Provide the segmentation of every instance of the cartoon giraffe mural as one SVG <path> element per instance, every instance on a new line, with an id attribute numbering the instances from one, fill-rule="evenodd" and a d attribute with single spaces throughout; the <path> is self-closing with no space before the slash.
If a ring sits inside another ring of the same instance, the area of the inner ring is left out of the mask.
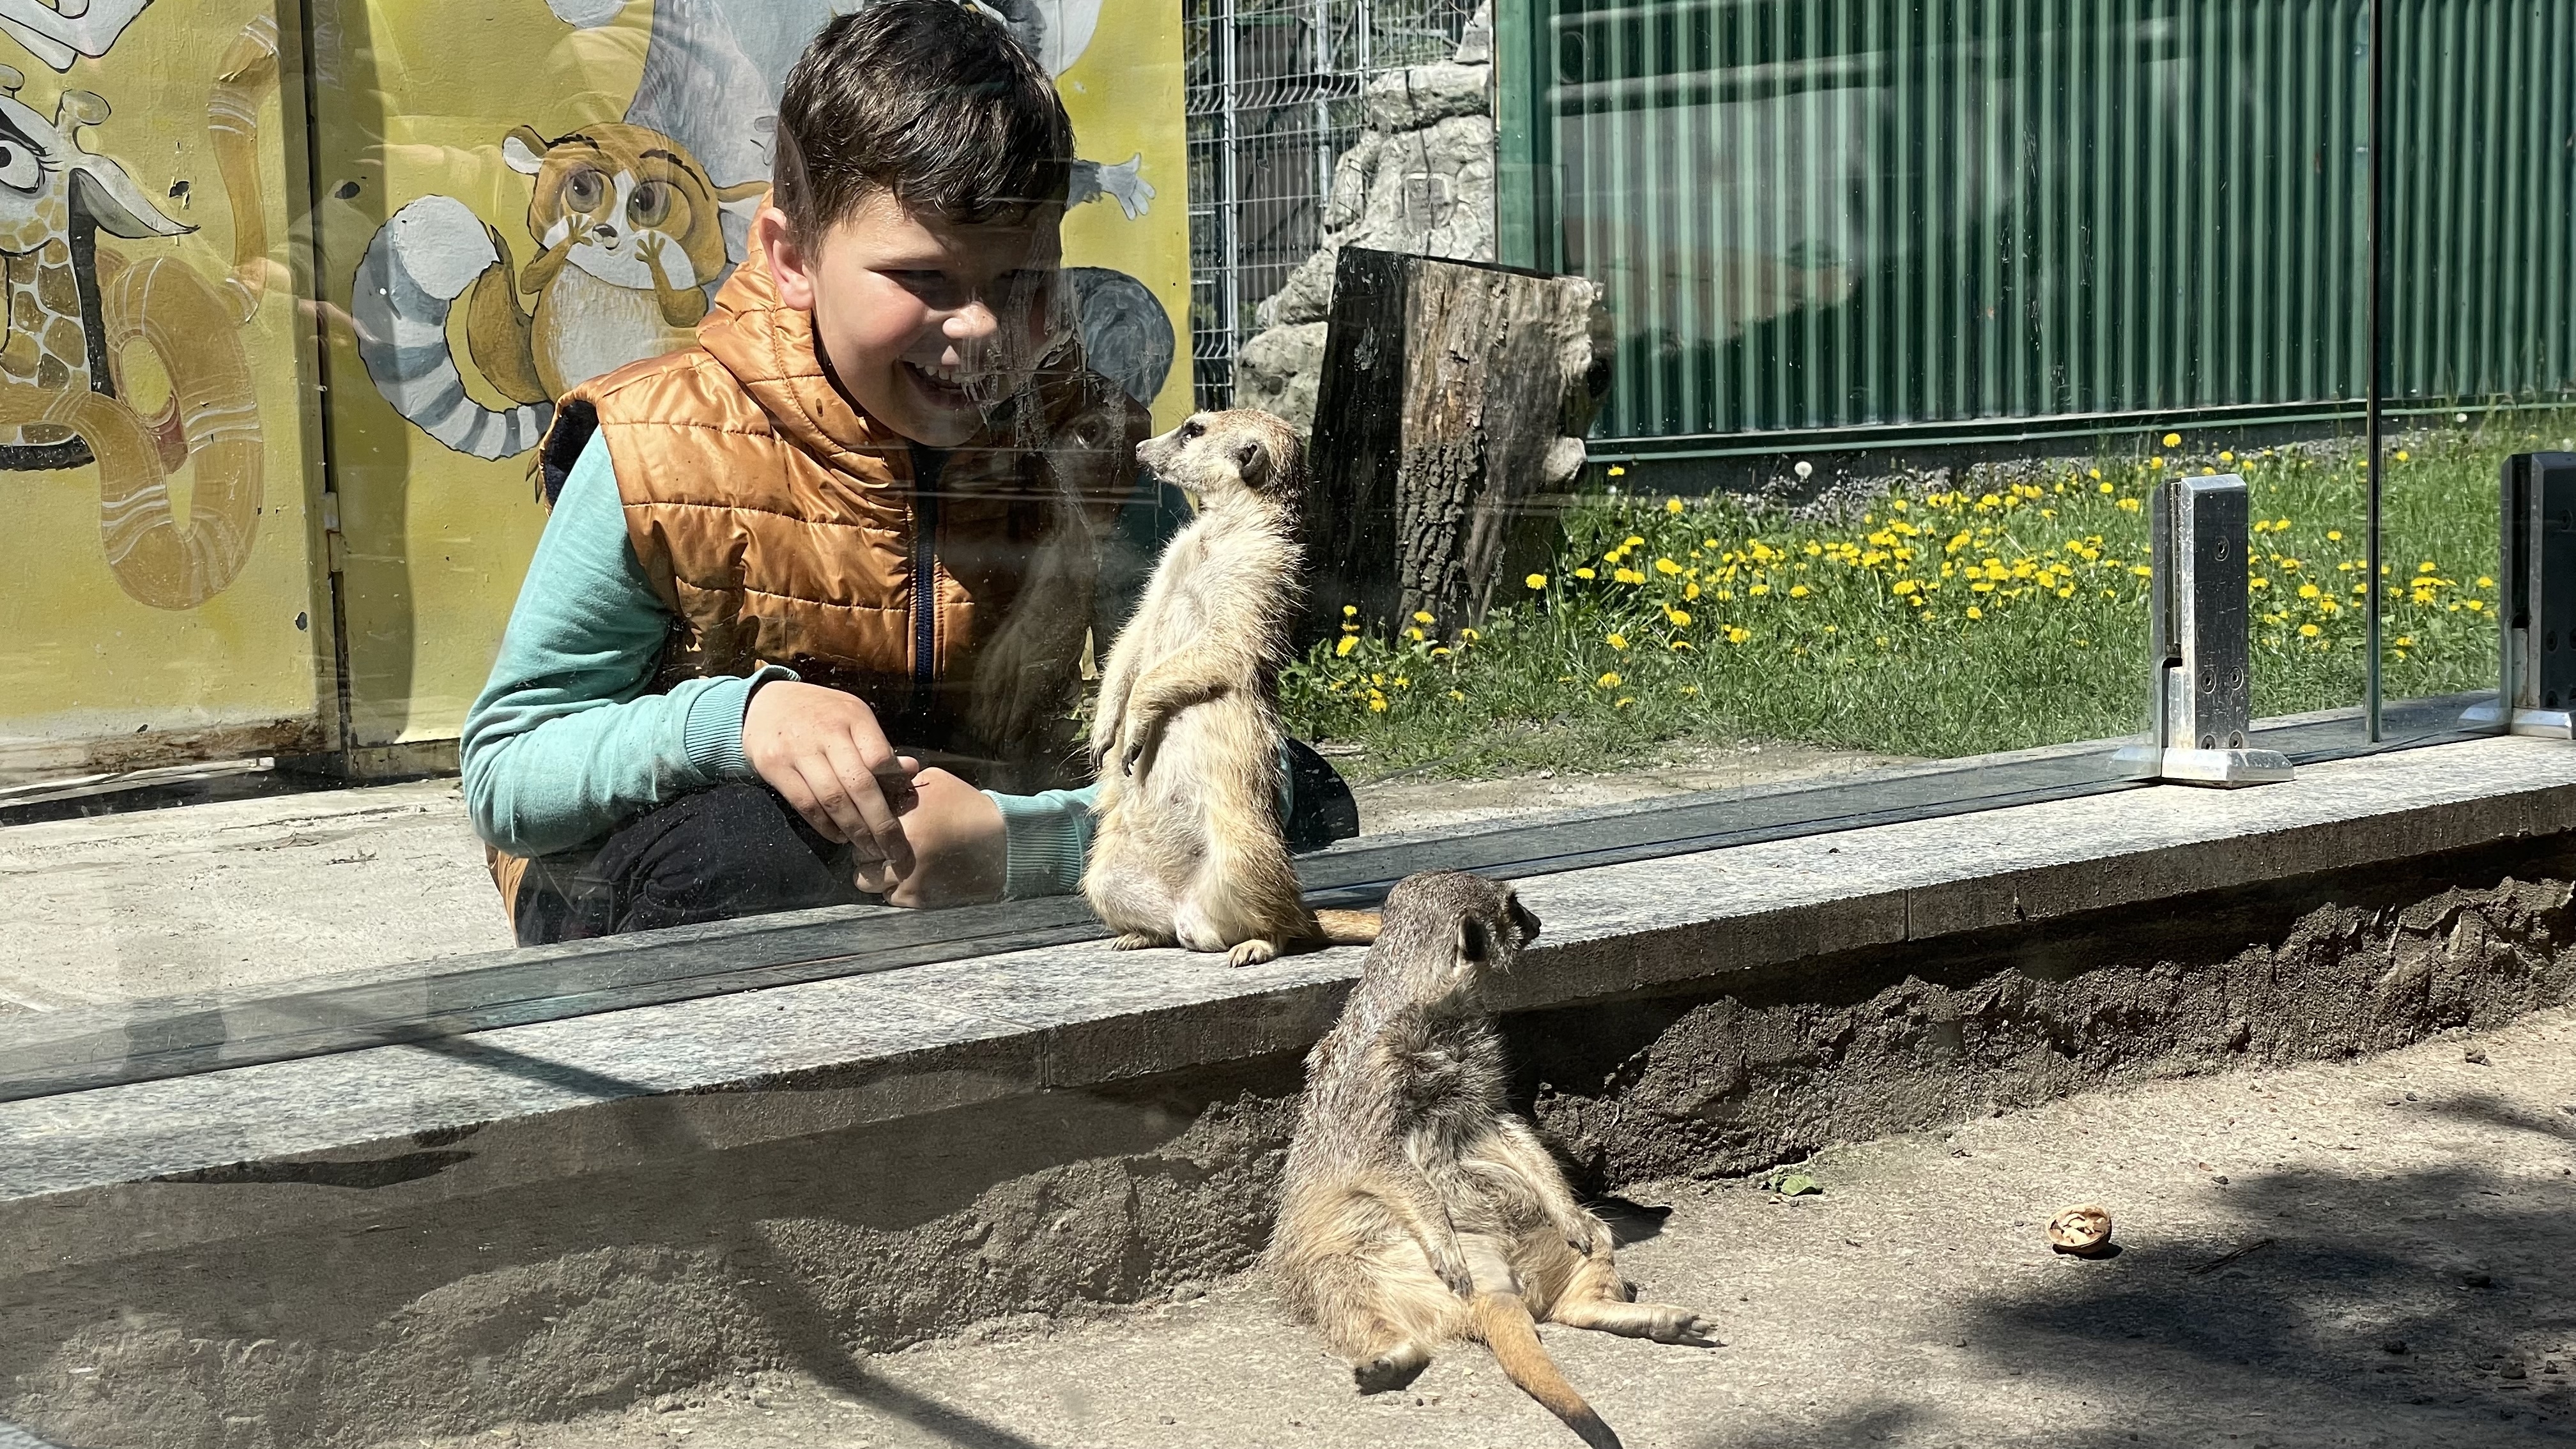
<path id="1" fill-rule="evenodd" d="M 230 583 L 249 553 L 261 499 L 261 445 L 250 369 L 233 329 L 234 310 L 214 287 L 172 256 L 132 264 L 95 244 L 97 231 L 134 239 L 177 236 L 193 229 L 162 214 L 116 161 L 85 149 L 79 133 L 109 119 L 109 103 L 91 91 L 66 90 L 50 120 L 17 98 L 24 74 L 0 67 L 0 330 L 0 470 L 64 469 L 96 461 L 100 474 L 102 542 L 110 569 L 128 594 L 153 608 L 190 609 Z M 130 406 L 121 377 L 125 350 L 137 341 L 152 348 L 171 385 L 168 403 L 147 418 Z M 169 473 L 195 464 L 189 520 L 180 524 L 169 501 Z"/>

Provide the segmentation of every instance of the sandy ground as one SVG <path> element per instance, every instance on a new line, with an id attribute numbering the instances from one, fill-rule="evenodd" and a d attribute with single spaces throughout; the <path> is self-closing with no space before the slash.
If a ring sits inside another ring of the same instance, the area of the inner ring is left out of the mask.
<path id="1" fill-rule="evenodd" d="M 514 943 L 455 782 L 451 779 L 230 801 L 0 828 L 0 977 L 0 1014 L 251 985 L 509 947 Z M 1400 778 L 1358 788 L 1364 832 L 1386 833 L 1683 792 L 1824 776 L 1884 763 L 1872 757 L 1776 745 L 1695 752 L 1620 775 L 1542 776 L 1475 782 Z"/>
<path id="2" fill-rule="evenodd" d="M 1649 1297 L 1691 1303 L 1717 1320 L 1725 1347 L 1697 1351 L 1550 1327 L 1548 1348 L 1631 1449 L 1773 1446 L 2518 1446 L 2576 1443 L 2576 1016 L 2562 1011 L 2356 1063 L 2157 1083 L 1825 1154 L 1808 1167 L 1825 1191 L 1793 1201 L 1739 1182 L 1631 1188 L 1620 1261 Z M 677 1444 L 742 1449 L 975 1449 L 1397 1445 L 1465 1449 L 1562 1449 L 1577 1442 L 1470 1347 L 1442 1356 L 1408 1392 L 1361 1399 L 1303 1331 L 1287 1327 L 1257 1274 L 1071 1322 L 1022 1322 L 863 1361 L 822 1362 L 592 1418 L 420 1444 L 592 1449 Z M 2040 1227 L 2057 1208 L 2090 1199 L 2115 1213 L 2118 1256 L 2086 1262 L 2048 1252 Z"/>

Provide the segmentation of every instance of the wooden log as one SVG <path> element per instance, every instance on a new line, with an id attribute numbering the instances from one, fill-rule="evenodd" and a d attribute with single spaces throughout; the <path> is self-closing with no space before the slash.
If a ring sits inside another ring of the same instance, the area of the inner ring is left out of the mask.
<path id="1" fill-rule="evenodd" d="M 1547 558 L 1565 493 L 1584 463 L 1583 443 L 1608 379 L 1610 336 L 1593 282 L 1513 268 L 1345 247 L 1339 254 L 1313 440 L 1314 482 L 1305 511 L 1311 586 L 1302 639 L 1333 635 L 1350 604 L 1363 622 L 1400 632 L 1417 611 L 1431 613 L 1442 631 L 1474 623 Z"/>

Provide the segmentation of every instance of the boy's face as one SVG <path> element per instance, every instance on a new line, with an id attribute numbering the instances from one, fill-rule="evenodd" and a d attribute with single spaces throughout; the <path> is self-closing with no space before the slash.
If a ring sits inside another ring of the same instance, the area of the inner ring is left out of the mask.
<path id="1" fill-rule="evenodd" d="M 907 212 L 890 193 L 873 191 L 858 210 L 823 234 L 817 246 L 800 245 L 781 210 L 765 205 L 754 222 L 755 240 L 767 251 L 783 304 L 812 312 L 818 346 L 849 400 L 872 418 L 914 442 L 938 448 L 958 447 L 975 434 L 986 410 L 1018 390 L 1055 337 L 1061 208 L 1041 205 L 1025 215 L 969 224 Z"/>

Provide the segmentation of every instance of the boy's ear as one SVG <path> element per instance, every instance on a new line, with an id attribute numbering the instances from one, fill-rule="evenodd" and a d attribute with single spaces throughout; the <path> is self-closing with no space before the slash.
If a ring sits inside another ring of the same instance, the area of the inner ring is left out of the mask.
<path id="1" fill-rule="evenodd" d="M 750 245 L 766 257 L 781 303 L 791 308 L 810 311 L 814 303 L 813 259 L 796 238 L 784 211 L 773 205 L 763 205 L 752 219 Z"/>

